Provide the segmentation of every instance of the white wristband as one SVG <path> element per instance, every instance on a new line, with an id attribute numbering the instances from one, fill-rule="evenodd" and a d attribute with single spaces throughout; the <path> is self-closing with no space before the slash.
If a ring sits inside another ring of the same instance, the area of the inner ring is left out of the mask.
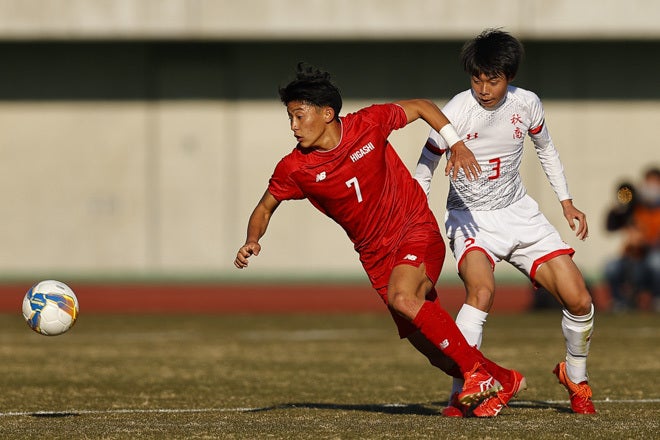
<path id="1" fill-rule="evenodd" d="M 450 149 L 455 144 L 461 140 L 454 128 L 451 124 L 446 124 L 440 129 L 439 133 L 443 138 L 448 145 Z"/>

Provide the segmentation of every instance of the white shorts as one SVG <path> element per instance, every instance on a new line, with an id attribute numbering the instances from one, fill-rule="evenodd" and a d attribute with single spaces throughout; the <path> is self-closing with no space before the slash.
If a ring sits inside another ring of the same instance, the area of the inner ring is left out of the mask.
<path id="1" fill-rule="evenodd" d="M 526 195 L 521 199 L 506 208 L 488 211 L 450 210 L 445 215 L 445 226 L 450 247 L 455 257 L 457 270 L 466 253 L 475 250 L 483 252 L 490 260 L 493 267 L 501 260 L 507 261 L 534 281 L 536 271 L 541 264 L 559 255 L 574 255 L 574 250 L 562 240 L 558 232 L 540 211 L 537 203 L 530 196 Z"/>

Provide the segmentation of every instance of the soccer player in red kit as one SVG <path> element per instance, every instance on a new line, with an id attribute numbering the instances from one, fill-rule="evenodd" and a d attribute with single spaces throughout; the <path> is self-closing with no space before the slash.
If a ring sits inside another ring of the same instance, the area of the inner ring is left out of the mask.
<path id="1" fill-rule="evenodd" d="M 313 205 L 340 225 L 351 239 L 372 284 L 387 305 L 398 327 L 400 336 L 406 338 L 436 366 L 448 374 L 466 380 L 458 400 L 468 405 L 476 404 L 506 387 L 519 373 L 500 367 L 467 343 L 450 315 L 440 306 L 434 286 L 440 274 L 445 254 L 445 246 L 436 221 L 427 203 L 425 193 L 412 176 L 387 140 L 389 133 L 421 118 L 445 136 L 454 153 L 444 172 L 455 174 L 458 168 L 475 177 L 480 170 L 472 154 L 458 138 L 444 114 L 429 100 L 409 100 L 368 107 L 340 118 L 341 95 L 327 73 L 300 63 L 296 79 L 280 89 L 280 98 L 286 106 L 291 129 L 297 142 L 296 147 L 277 164 L 266 191 L 250 216 L 245 244 L 239 248 L 234 264 L 238 268 L 246 268 L 250 255 L 258 255 L 261 248 L 259 241 L 265 233 L 271 217 L 281 201 L 307 198 Z"/>

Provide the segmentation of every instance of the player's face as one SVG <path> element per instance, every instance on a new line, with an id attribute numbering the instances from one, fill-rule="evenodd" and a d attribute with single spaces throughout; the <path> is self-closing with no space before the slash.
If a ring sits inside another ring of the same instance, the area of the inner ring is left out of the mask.
<path id="1" fill-rule="evenodd" d="M 507 88 L 509 81 L 503 76 L 490 77 L 484 74 L 480 74 L 478 77 L 474 76 L 471 77 L 471 87 L 474 94 L 481 106 L 487 109 L 495 108 L 504 98 L 507 92 Z"/>
<path id="2" fill-rule="evenodd" d="M 324 142 L 327 125 L 327 113 L 326 109 L 312 105 L 299 101 L 292 101 L 287 106 L 287 113 L 289 117 L 290 127 L 300 147 L 305 148 L 325 148 Z"/>

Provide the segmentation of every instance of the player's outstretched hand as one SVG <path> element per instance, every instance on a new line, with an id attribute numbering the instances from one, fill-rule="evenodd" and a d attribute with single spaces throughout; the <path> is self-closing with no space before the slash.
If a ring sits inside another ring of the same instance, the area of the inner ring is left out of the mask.
<path id="1" fill-rule="evenodd" d="M 470 148 L 469 150 L 461 140 L 451 148 L 451 153 L 449 156 L 445 170 L 445 176 L 451 175 L 452 180 L 456 180 L 459 172 L 462 169 L 469 181 L 476 180 L 481 172 L 481 168 Z"/>
<path id="2" fill-rule="evenodd" d="M 248 266 L 248 258 L 252 255 L 256 256 L 259 254 L 261 247 L 258 243 L 254 242 L 250 242 L 243 245 L 238 251 L 234 264 L 237 268 L 241 269 Z"/>
<path id="3" fill-rule="evenodd" d="M 562 207 L 564 216 L 567 220 L 571 229 L 575 231 L 576 235 L 579 239 L 584 241 L 588 236 L 588 227 L 586 219 L 586 215 L 575 207 L 574 206 L 572 200 L 568 199 L 561 202 Z M 577 221 L 577 227 L 575 222 Z"/>

